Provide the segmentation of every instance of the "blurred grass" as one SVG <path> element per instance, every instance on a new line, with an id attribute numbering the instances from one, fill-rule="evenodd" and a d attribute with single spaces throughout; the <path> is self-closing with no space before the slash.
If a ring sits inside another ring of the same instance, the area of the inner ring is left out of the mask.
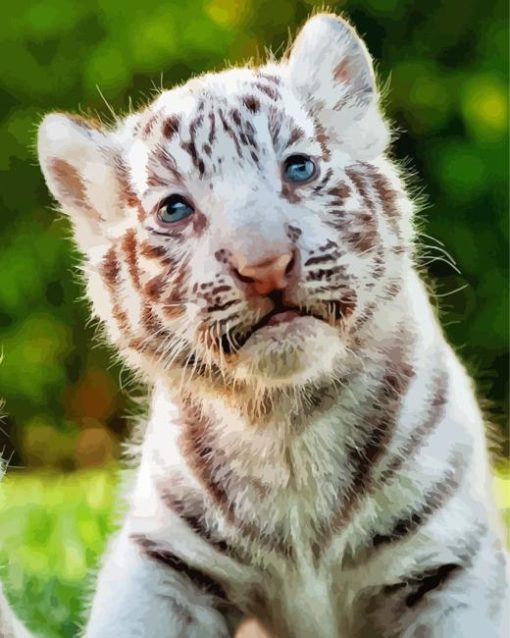
<path id="1" fill-rule="evenodd" d="M 77 628 L 87 591 L 92 584 L 91 574 L 104 550 L 107 540 L 114 528 L 114 504 L 117 480 L 114 471 L 86 471 L 65 475 L 9 475 L 2 484 L 0 491 L 0 560 L 2 579 L 6 584 L 6 592 L 18 614 L 33 631 L 40 631 L 44 638 L 70 638 L 77 635 Z"/>
<path id="2" fill-rule="evenodd" d="M 107 540 L 115 526 L 114 504 L 118 480 L 115 471 L 96 470 L 79 472 L 67 475 L 8 475 L 0 488 L 0 566 L 8 597 L 19 615 L 33 631 L 40 631 L 43 638 L 71 638 L 76 636 L 88 591 L 93 587 L 93 573 L 104 550 Z M 494 490 L 497 503 L 510 531 L 510 474 L 501 474 L 494 477 Z"/>

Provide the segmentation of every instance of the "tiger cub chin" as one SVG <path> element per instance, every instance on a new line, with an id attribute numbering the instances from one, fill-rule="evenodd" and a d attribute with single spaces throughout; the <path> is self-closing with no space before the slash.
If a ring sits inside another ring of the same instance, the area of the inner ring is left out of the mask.
<path id="1" fill-rule="evenodd" d="M 158 96 L 150 105 L 111 128 L 68 114 L 49 114 L 39 127 L 39 159 L 48 187 L 72 223 L 93 310 L 127 363 L 148 381 L 152 398 L 135 485 L 129 496 L 129 511 L 104 560 L 84 635 L 88 638 L 231 637 L 245 617 L 255 617 L 271 636 L 281 638 L 430 637 L 504 637 L 506 575 L 498 518 L 490 493 L 490 475 L 482 419 L 469 378 L 445 339 L 414 263 L 413 207 L 399 171 L 386 156 L 391 134 L 381 112 L 370 54 L 351 26 L 335 15 L 319 14 L 309 20 L 282 61 L 203 75 Z"/>

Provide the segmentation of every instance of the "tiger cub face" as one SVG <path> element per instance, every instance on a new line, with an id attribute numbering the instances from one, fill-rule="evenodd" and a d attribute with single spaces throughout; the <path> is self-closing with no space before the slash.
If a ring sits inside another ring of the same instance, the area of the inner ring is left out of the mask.
<path id="1" fill-rule="evenodd" d="M 46 116 L 39 130 L 39 157 L 48 186 L 72 221 L 77 243 L 85 259 L 84 270 L 95 313 L 106 324 L 109 336 L 132 363 L 153 375 L 186 369 L 192 374 L 265 387 L 300 386 L 337 374 L 360 346 L 357 334 L 376 308 L 396 292 L 407 267 L 411 239 L 409 203 L 390 164 L 382 158 L 390 136 L 378 109 L 378 97 L 368 51 L 350 26 L 333 15 L 318 15 L 308 21 L 285 59 L 263 67 L 234 69 L 193 79 L 185 85 L 163 93 L 145 109 L 107 129 L 91 121 L 61 113 Z"/>

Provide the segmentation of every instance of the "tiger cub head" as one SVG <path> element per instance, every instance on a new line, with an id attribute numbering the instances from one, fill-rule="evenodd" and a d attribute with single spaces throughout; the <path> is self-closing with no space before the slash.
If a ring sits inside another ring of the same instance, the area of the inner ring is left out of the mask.
<path id="1" fill-rule="evenodd" d="M 192 79 L 184 85 L 161 93 L 150 105 L 109 128 L 89 120 L 66 114 L 48 114 L 40 125 L 38 141 L 39 158 L 48 187 L 71 220 L 77 245 L 84 258 L 84 272 L 94 312 L 105 324 L 109 337 L 131 364 L 151 375 L 182 373 L 187 381 L 205 378 L 226 384 L 279 388 L 317 383 L 343 370 L 362 345 L 358 334 L 377 309 L 395 293 L 409 263 L 411 239 L 410 206 L 393 168 L 384 157 L 390 134 L 379 110 L 379 99 L 369 52 L 350 25 L 334 15 L 319 14 L 309 20 L 282 61 L 257 68 L 236 68 Z"/>

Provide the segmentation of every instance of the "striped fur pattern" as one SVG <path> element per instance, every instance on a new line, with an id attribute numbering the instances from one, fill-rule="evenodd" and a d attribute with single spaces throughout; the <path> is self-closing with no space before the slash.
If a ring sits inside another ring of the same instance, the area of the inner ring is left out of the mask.
<path id="1" fill-rule="evenodd" d="M 385 155 L 390 135 L 380 112 L 370 55 L 349 24 L 330 14 L 310 18 L 286 58 L 263 67 L 234 69 L 193 79 L 183 86 L 161 93 L 153 103 L 109 129 L 71 115 L 47 115 L 38 133 L 40 161 L 48 186 L 72 221 L 93 308 L 120 354 L 151 384 L 152 402 L 129 512 L 103 563 L 85 637 L 230 637 L 242 618 L 255 615 L 272 636 L 283 638 L 504 636 L 505 562 L 496 512 L 489 493 L 490 477 L 481 417 L 469 378 L 444 338 L 413 262 L 413 206 L 397 169 Z M 241 276 L 240 262 L 263 264 L 282 253 L 292 255 L 284 273 L 285 283 L 265 294 L 256 293 L 251 277 Z M 297 154 L 313 158 L 318 172 L 304 184 L 289 183 L 282 171 L 285 159 Z M 175 193 L 193 204 L 194 214 L 172 224 L 163 224 L 158 214 L 164 200 Z M 291 322 L 263 323 L 272 312 L 291 308 L 298 314 Z"/>

